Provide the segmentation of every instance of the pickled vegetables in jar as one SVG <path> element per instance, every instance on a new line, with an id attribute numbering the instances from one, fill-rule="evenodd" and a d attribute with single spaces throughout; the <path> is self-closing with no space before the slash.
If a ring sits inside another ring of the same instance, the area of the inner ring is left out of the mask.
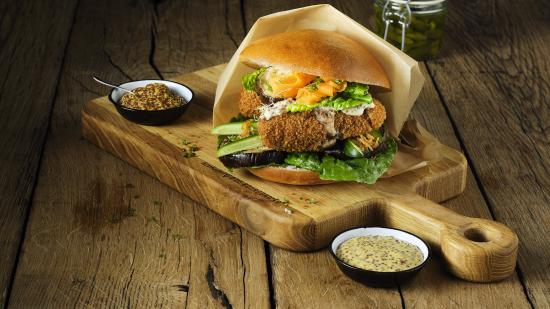
<path id="1" fill-rule="evenodd" d="M 444 27 L 446 12 L 446 5 L 445 0 L 418 0 L 414 1 L 408 0 L 374 0 L 375 19 L 376 33 L 390 43 L 403 51 L 416 60 L 426 60 L 435 58 L 439 53 L 444 32 Z"/>

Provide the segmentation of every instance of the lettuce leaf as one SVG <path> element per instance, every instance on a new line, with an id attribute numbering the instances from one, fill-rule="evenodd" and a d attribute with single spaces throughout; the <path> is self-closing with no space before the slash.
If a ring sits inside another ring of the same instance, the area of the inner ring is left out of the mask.
<path id="1" fill-rule="evenodd" d="M 339 93 L 334 96 L 325 98 L 318 103 L 310 105 L 297 103 L 292 104 L 287 106 L 287 112 L 302 112 L 314 109 L 320 107 L 330 107 L 337 111 L 339 111 L 355 107 L 365 104 L 371 104 L 373 100 L 370 94 L 368 85 L 364 84 L 349 82 L 345 90 Z"/>
<path id="2" fill-rule="evenodd" d="M 243 88 L 250 91 L 255 91 L 257 79 L 259 75 L 261 75 L 268 68 L 264 67 L 257 70 L 247 74 L 243 76 L 241 80 L 242 82 Z"/>
<path id="3" fill-rule="evenodd" d="M 312 153 L 292 153 L 287 156 L 285 163 L 294 166 L 318 172 L 321 179 L 327 180 L 348 181 L 352 181 L 369 184 L 373 184 L 391 165 L 397 151 L 397 144 L 391 137 L 387 141 L 387 147 L 385 151 L 372 158 L 359 158 L 347 160 L 340 160 L 328 155 L 326 155 L 321 158 L 316 154 Z"/>
<path id="4" fill-rule="evenodd" d="M 357 100 L 366 101 L 372 101 L 372 98 L 369 93 L 369 89 L 368 85 L 359 83 L 349 82 L 345 90 L 342 92 L 344 96 Z"/>
<path id="5" fill-rule="evenodd" d="M 291 165 L 302 168 L 314 171 L 320 171 L 321 161 L 318 155 L 313 153 L 289 153 L 285 159 L 285 163 Z"/>
<path id="6" fill-rule="evenodd" d="M 308 111 L 320 106 L 319 104 L 311 105 L 296 103 L 292 103 L 286 107 L 287 112 L 293 112 L 291 113 L 299 112 L 303 112 Z"/>

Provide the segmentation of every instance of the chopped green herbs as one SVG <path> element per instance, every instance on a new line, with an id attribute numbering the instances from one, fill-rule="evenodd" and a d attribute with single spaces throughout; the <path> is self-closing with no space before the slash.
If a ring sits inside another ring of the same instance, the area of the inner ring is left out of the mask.
<path id="1" fill-rule="evenodd" d="M 180 234 L 172 234 L 172 239 L 175 241 L 183 239 L 183 236 Z"/>
<path id="2" fill-rule="evenodd" d="M 109 222 L 114 224 L 122 222 L 125 218 L 129 217 L 133 217 L 137 215 L 136 214 L 137 210 L 134 208 L 130 206 L 128 206 L 126 210 L 127 211 L 114 213 L 109 221 Z"/>
<path id="3" fill-rule="evenodd" d="M 136 209 L 130 206 L 129 205 L 127 212 L 127 216 L 135 216 L 136 214 Z"/>
<path id="4" fill-rule="evenodd" d="M 185 138 L 181 138 L 182 151 L 181 155 L 185 158 L 195 157 L 196 155 L 196 150 L 197 152 L 200 148 L 195 144 Z"/>
<path id="5" fill-rule="evenodd" d="M 196 155 L 197 154 L 193 151 L 186 150 L 182 151 L 182 157 L 187 158 L 195 157 Z"/>
<path id="6" fill-rule="evenodd" d="M 182 145 L 186 145 L 190 144 L 190 141 L 186 140 L 188 139 L 183 138 L 181 139 L 181 143 Z"/>
<path id="7" fill-rule="evenodd" d="M 146 227 L 147 226 L 151 223 L 153 223 L 159 226 L 160 226 L 160 224 L 157 218 L 153 216 L 147 219 Z"/>
<path id="8" fill-rule="evenodd" d="M 318 86 L 323 81 L 322 79 L 318 77 L 313 82 L 306 86 L 307 89 L 311 91 L 313 91 L 317 90 Z"/>
<path id="9" fill-rule="evenodd" d="M 307 204 L 318 204 L 318 201 L 312 198 L 307 198 L 309 199 L 306 199 Z"/>

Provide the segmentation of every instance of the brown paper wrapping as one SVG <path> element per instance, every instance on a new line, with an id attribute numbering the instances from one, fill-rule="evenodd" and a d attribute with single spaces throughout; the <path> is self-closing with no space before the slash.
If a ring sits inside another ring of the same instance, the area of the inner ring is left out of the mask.
<path id="1" fill-rule="evenodd" d="M 373 93 L 385 106 L 387 113 L 386 127 L 391 135 L 395 137 L 406 131 L 410 139 L 420 143 L 411 147 L 399 142 L 399 150 L 390 170 L 385 175 L 392 176 L 427 165 L 430 160 L 435 160 L 434 151 L 439 143 L 435 138 L 414 121 L 408 122 L 405 130 L 401 132 L 408 117 L 411 109 L 423 86 L 424 79 L 417 62 L 355 21 L 329 5 L 316 5 L 297 9 L 280 12 L 262 17 L 257 20 L 232 57 L 218 81 L 213 111 L 213 125 L 218 125 L 226 122 L 239 113 L 238 104 L 242 76 L 252 71 L 251 68 L 239 62 L 239 56 L 242 50 L 255 40 L 278 33 L 302 29 L 320 29 L 338 32 L 366 45 L 375 58 L 379 61 L 390 79 L 392 90 L 384 93 Z"/>

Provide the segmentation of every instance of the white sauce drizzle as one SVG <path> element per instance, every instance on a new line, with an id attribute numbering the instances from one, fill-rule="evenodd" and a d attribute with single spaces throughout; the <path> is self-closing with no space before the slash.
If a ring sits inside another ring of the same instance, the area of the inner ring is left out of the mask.
<path id="1" fill-rule="evenodd" d="M 287 99 L 285 100 L 279 101 L 271 104 L 265 105 L 263 105 L 259 107 L 260 113 L 260 119 L 264 120 L 268 120 L 276 116 L 279 116 L 287 112 L 286 107 L 291 104 L 295 101 L 291 99 Z"/>
<path id="2" fill-rule="evenodd" d="M 375 107 L 375 104 L 373 103 L 369 103 L 371 104 L 364 104 L 354 107 L 342 110 L 342 112 L 348 115 L 353 116 L 359 116 L 363 115 L 365 109 L 371 109 Z"/>
<path id="3" fill-rule="evenodd" d="M 334 109 L 321 107 L 321 108 L 314 109 L 314 113 L 316 118 L 318 122 L 322 124 L 327 134 L 327 140 L 322 145 L 323 148 L 327 148 L 335 144 L 336 140 L 337 132 L 334 125 L 335 121 L 335 113 Z"/>

